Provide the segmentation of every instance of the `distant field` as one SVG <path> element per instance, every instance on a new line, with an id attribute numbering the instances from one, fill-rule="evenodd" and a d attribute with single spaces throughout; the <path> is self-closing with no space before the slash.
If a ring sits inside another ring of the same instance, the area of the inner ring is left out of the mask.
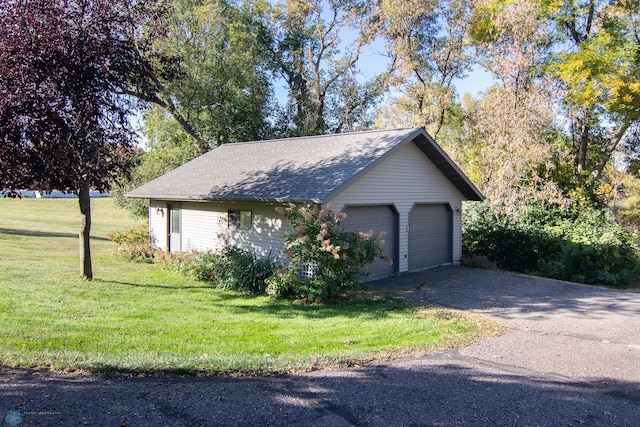
<path id="1" fill-rule="evenodd" d="M 98 372 L 130 372 L 202 374 L 236 373 L 271 373 L 357 363 L 431 351 L 455 345 L 461 345 L 496 331 L 496 325 L 445 310 L 416 308 L 394 299 L 372 299 L 315 306 L 294 305 L 264 297 L 249 297 L 213 289 L 209 285 L 153 265 L 127 262 L 115 256 L 115 245 L 105 238 L 108 231 L 137 225 L 125 212 L 115 207 L 111 199 L 93 199 L 92 248 L 95 280 L 89 282 L 78 279 L 78 244 L 79 212 L 77 199 L 0 199 L 0 365 Z"/>

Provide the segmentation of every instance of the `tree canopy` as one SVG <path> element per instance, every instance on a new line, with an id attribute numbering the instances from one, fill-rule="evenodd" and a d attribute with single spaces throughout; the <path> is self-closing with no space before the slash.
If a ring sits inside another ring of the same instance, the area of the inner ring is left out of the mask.
<path id="1" fill-rule="evenodd" d="M 150 108 L 157 110 L 146 116 L 146 125 L 150 133 L 159 132 L 168 120 L 177 119 L 187 133 L 197 142 L 201 154 L 214 146 L 226 143 L 260 139 L 269 136 L 269 128 L 266 120 L 268 115 L 271 90 L 267 74 L 265 53 L 262 49 L 263 30 L 255 17 L 255 7 L 248 4 L 239 6 L 227 0 L 178 0 L 173 3 L 174 7 L 168 23 L 171 36 L 169 40 L 163 41 L 159 49 L 169 57 L 181 57 L 180 78 L 165 83 L 157 94 L 149 100 L 156 104 Z M 164 118 L 159 112 L 164 112 Z"/>
<path id="2" fill-rule="evenodd" d="M 0 157 L 3 187 L 36 186 L 76 191 L 84 181 L 91 187 L 106 190 L 118 179 L 125 183 L 117 188 L 120 194 L 218 145 L 251 140 L 349 131 L 375 127 L 424 126 L 488 197 L 495 212 L 523 212 L 530 203 L 545 203 L 562 209 L 581 204 L 603 206 L 635 186 L 640 155 L 640 7 L 636 1 L 558 0 L 382 0 L 374 3 L 355 0 L 175 0 L 170 3 L 163 0 L 18 0 L 2 4 L 2 94 L 0 118 L 3 131 Z M 493 80 L 484 91 L 473 95 L 458 93 L 456 85 L 474 69 L 484 70 Z M 133 150 L 137 135 L 127 117 L 143 103 L 141 118 L 145 149 Z M 136 166 L 129 179 L 125 171 L 133 158 Z"/>
<path id="3" fill-rule="evenodd" d="M 166 55 L 182 55 L 182 79 L 166 84 L 149 100 L 156 104 L 144 114 L 144 132 L 151 150 L 141 164 L 141 182 L 176 165 L 166 158 L 187 160 L 216 145 L 235 141 L 348 131 L 375 127 L 424 126 L 498 206 L 513 206 L 513 201 L 545 200 L 563 205 L 578 197 L 601 198 L 598 188 L 615 156 L 623 155 L 631 168 L 638 157 L 639 101 L 638 5 L 627 1 L 565 0 L 427 0 L 364 2 L 349 0 L 286 1 L 180 0 L 173 5 L 171 23 L 172 41 L 164 46 Z M 455 87 L 474 68 L 486 70 L 495 82 L 485 92 L 464 98 Z M 373 61 L 386 65 L 377 74 L 366 69 Z"/>
<path id="4" fill-rule="evenodd" d="M 571 126 L 570 136 L 573 144 L 577 148 L 576 169 L 579 178 L 599 178 L 614 152 L 624 145 L 633 152 L 640 143 L 634 128 L 640 124 L 640 5 L 635 1 L 598 2 L 594 0 L 582 1 L 565 1 L 550 9 L 549 18 L 557 24 L 561 35 L 560 39 L 567 48 L 555 50 L 550 70 L 562 85 L 566 95 L 564 103 Z"/>

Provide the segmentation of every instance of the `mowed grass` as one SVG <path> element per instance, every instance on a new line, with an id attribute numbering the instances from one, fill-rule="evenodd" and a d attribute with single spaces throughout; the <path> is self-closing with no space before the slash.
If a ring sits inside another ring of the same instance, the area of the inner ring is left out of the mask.
<path id="1" fill-rule="evenodd" d="M 249 297 L 212 288 L 208 285 L 154 265 L 127 262 L 115 256 L 115 245 L 105 238 L 108 231 L 138 224 L 108 199 L 93 199 L 92 245 L 94 281 L 84 281 L 78 278 L 78 245 L 79 211 L 76 199 L 0 199 L 0 365 L 98 372 L 208 374 L 233 373 L 274 373 L 304 370 L 328 366 L 342 366 L 418 353 L 464 344 L 496 331 L 495 324 L 446 310 L 419 308 L 391 298 L 371 298 L 320 305 L 298 305 L 265 297 Z"/>

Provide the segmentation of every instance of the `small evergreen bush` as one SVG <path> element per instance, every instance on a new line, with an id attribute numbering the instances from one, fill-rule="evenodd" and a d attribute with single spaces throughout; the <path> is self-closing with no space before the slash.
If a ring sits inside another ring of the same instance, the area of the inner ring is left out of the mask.
<path id="1" fill-rule="evenodd" d="M 182 257 L 176 260 L 174 267 L 184 274 L 213 284 L 218 288 L 253 294 L 266 294 L 265 280 L 272 275 L 278 266 L 275 260 L 271 256 L 264 259 L 258 257 L 249 251 L 234 247 L 225 247 L 221 252 L 197 252 Z"/>
<path id="2" fill-rule="evenodd" d="M 640 274 L 640 253 L 636 247 L 637 238 L 615 221 L 612 215 L 606 211 L 588 207 L 570 210 L 563 210 L 557 207 L 545 205 L 536 205 L 514 216 L 509 216 L 495 213 L 486 202 L 465 209 L 463 217 L 463 250 L 467 256 L 484 256 L 504 269 L 558 279 L 584 283 L 622 287 Z"/>

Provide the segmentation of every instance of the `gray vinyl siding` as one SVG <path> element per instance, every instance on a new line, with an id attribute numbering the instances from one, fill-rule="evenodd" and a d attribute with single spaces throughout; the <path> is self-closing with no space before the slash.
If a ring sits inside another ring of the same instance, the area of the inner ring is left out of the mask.
<path id="1" fill-rule="evenodd" d="M 227 224 L 227 219 L 226 214 L 228 209 L 241 210 L 250 210 L 252 213 L 252 227 L 248 230 L 241 229 L 237 230 L 229 229 L 227 226 L 223 231 L 220 237 L 230 245 L 248 250 L 256 254 L 261 257 L 272 257 L 284 262 L 285 258 L 281 251 L 286 247 L 283 238 L 285 234 L 291 233 L 293 231 L 290 225 L 284 216 L 275 210 L 277 205 L 262 203 L 257 203 L 253 204 L 239 204 L 227 205 L 225 209 L 225 227 Z"/>
<path id="2" fill-rule="evenodd" d="M 223 231 L 222 226 L 223 221 L 226 229 L 226 223 L 227 211 L 217 204 L 207 203 L 182 203 L 182 237 L 183 247 L 185 251 L 199 251 L 218 250 L 222 248 L 222 244 L 218 236 Z"/>
<path id="3" fill-rule="evenodd" d="M 162 201 L 155 200 L 151 200 L 149 210 L 149 231 L 151 239 L 151 243 L 154 248 L 162 250 L 167 250 L 168 246 L 167 237 L 168 236 L 167 229 L 167 203 Z"/>
<path id="4" fill-rule="evenodd" d="M 460 212 L 461 202 L 466 199 L 463 195 L 449 180 L 422 152 L 414 143 L 410 143 L 395 152 L 330 200 L 331 208 L 337 212 L 349 205 L 393 204 L 399 215 L 399 272 L 408 271 L 408 252 L 409 214 L 414 204 L 435 203 L 449 205 L 453 211 L 453 250 L 452 259 L 454 263 L 459 263 L 462 257 L 461 217 Z"/>
<path id="5" fill-rule="evenodd" d="M 249 250 L 261 257 L 270 256 L 285 261 L 282 252 L 284 246 L 283 235 L 293 231 L 284 217 L 275 210 L 276 205 L 259 203 L 182 202 L 182 251 L 218 251 L 226 244 Z M 156 247 L 162 249 L 166 248 L 167 229 L 165 217 L 156 212 L 158 207 L 163 207 L 166 215 L 166 203 L 161 201 L 152 201 L 149 213 L 150 232 L 156 237 Z M 228 224 L 228 210 L 248 210 L 252 212 L 252 229 L 229 229 Z"/>

